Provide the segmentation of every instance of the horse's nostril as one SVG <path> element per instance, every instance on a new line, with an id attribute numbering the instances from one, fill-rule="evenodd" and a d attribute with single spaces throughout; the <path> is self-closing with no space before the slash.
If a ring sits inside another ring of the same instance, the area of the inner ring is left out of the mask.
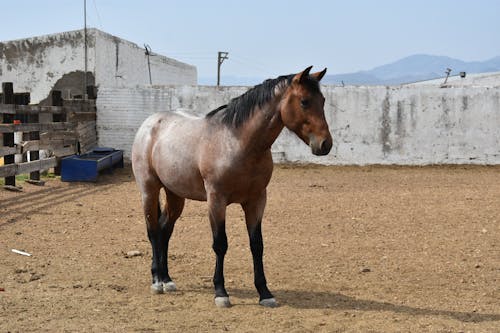
<path id="1" fill-rule="evenodd" d="M 330 140 L 326 139 L 327 140 L 323 140 L 320 145 L 320 151 L 322 155 L 327 155 L 329 153 L 332 146 L 332 144 Z"/>
<path id="2" fill-rule="evenodd" d="M 320 148 L 322 152 L 325 152 L 327 149 L 327 144 L 326 140 L 323 140 L 321 144 L 321 147 Z"/>

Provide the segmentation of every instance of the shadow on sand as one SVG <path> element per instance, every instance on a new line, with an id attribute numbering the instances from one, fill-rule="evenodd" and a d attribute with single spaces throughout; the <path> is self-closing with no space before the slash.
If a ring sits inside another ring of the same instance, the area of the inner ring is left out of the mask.
<path id="1" fill-rule="evenodd" d="M 133 177 L 130 168 L 114 170 L 113 174 L 104 174 L 100 176 L 97 182 L 82 182 L 68 183 L 65 185 L 57 184 L 58 180 L 53 180 L 57 186 L 49 187 L 41 187 L 35 191 L 15 193 L 6 198 L 1 201 L 2 207 L 8 208 L 2 212 L 3 216 L 0 222 L 0 229 L 8 225 L 25 220 L 33 214 L 40 214 L 49 213 L 53 207 L 72 201 L 76 202 L 83 197 L 93 195 L 118 184 L 133 181 Z M 25 186 L 34 186 L 26 184 Z"/>
<path id="2" fill-rule="evenodd" d="M 435 316 L 446 317 L 460 321 L 474 323 L 492 321 L 500 321 L 500 314 L 489 314 L 473 312 L 463 312 L 444 310 L 421 308 L 376 301 L 359 299 L 338 293 L 295 290 L 275 290 L 274 294 L 277 299 L 280 306 L 288 306 L 299 309 L 327 309 L 349 311 L 367 311 L 382 312 L 386 311 L 396 313 L 406 314 L 416 316 Z M 258 299 L 257 291 L 242 289 L 228 289 L 229 293 L 241 298 L 247 298 Z M 212 293 L 212 290 L 207 288 L 202 291 Z"/>

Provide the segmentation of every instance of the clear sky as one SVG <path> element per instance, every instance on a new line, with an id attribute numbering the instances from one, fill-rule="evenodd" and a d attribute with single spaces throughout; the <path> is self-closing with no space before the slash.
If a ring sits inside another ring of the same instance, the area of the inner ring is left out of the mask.
<path id="1" fill-rule="evenodd" d="M 320 69 L 328 66 L 329 74 L 350 72 L 368 69 L 417 53 L 448 56 L 467 61 L 488 59 L 500 55 L 500 0 L 250 0 L 87 0 L 87 24 L 140 45 L 149 44 L 153 51 L 197 66 L 199 78 L 215 78 L 217 51 L 228 51 L 230 56 L 222 66 L 222 75 L 266 78 L 298 71 L 310 65 Z M 79 29 L 83 27 L 83 0 L 3 0 L 0 37 L 2 41 Z"/>

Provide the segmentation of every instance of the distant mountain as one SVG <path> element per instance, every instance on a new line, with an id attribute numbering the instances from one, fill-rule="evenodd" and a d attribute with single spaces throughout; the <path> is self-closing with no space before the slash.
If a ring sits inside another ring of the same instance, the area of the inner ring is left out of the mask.
<path id="1" fill-rule="evenodd" d="M 461 60 L 443 56 L 436 56 L 420 54 L 410 56 L 389 64 L 376 67 L 370 70 L 351 73 L 327 75 L 323 78 L 322 83 L 331 84 L 342 84 L 342 82 L 347 85 L 387 85 L 398 84 L 433 79 L 445 76 L 445 72 L 447 68 L 452 69 L 451 75 L 457 75 L 461 72 L 476 73 L 500 71 L 500 56 L 484 61 L 466 62 Z"/>

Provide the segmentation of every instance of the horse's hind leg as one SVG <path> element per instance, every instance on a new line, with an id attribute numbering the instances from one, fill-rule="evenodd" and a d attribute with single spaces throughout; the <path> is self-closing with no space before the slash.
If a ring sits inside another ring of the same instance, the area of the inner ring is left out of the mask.
<path id="1" fill-rule="evenodd" d="M 148 237 L 152 247 L 152 263 L 151 267 L 152 279 L 151 291 L 154 293 L 163 293 L 163 283 L 162 283 L 164 275 L 161 263 L 162 242 L 161 231 L 159 220 L 159 216 L 161 212 L 159 208 L 159 195 L 161 184 L 159 180 L 152 180 L 150 179 L 143 183 L 139 183 L 141 188 L 143 207 L 147 230 Z"/>
<path id="2" fill-rule="evenodd" d="M 169 241 L 173 231 L 175 223 L 181 214 L 184 207 L 185 199 L 176 195 L 165 188 L 166 197 L 166 201 L 163 213 L 159 212 L 160 216 L 159 220 L 159 224 L 162 235 L 163 245 L 160 264 L 164 267 L 163 286 L 163 291 L 175 291 L 176 287 L 169 274 L 168 267 L 168 253 Z"/>
<path id="3" fill-rule="evenodd" d="M 175 285 L 172 281 L 168 273 L 167 261 L 168 249 L 168 242 L 172 233 L 175 222 L 182 211 L 184 200 L 169 194 L 167 190 L 167 202 L 163 214 L 159 207 L 159 195 L 162 184 L 156 179 L 149 179 L 141 184 L 143 208 L 147 227 L 147 232 L 152 248 L 152 267 L 151 265 L 152 280 L 151 291 L 154 293 L 162 293 L 166 290 L 175 290 Z"/>

